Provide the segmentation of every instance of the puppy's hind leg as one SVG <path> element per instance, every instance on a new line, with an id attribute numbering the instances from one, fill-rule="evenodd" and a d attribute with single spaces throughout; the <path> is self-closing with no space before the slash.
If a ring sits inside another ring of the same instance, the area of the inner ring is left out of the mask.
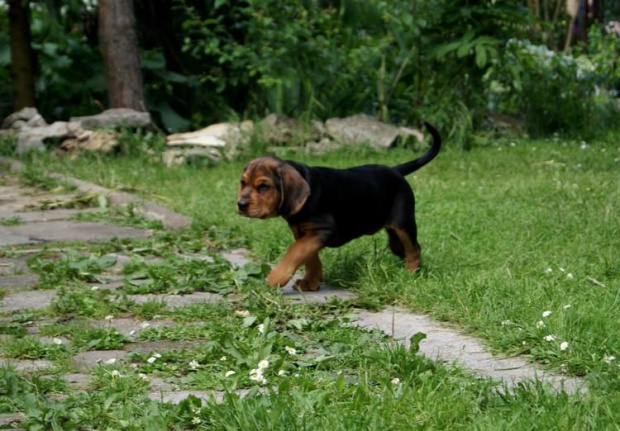
<path id="1" fill-rule="evenodd" d="M 388 227 L 386 229 L 387 235 L 388 233 L 389 246 L 393 254 L 401 258 L 405 259 L 405 249 L 403 244 L 394 229 Z"/>
<path id="2" fill-rule="evenodd" d="M 417 233 L 415 225 L 415 222 L 402 227 L 392 227 L 401 242 L 404 249 L 404 256 L 405 264 L 408 270 L 415 272 L 419 270 L 421 262 L 421 248 L 417 240 Z"/>

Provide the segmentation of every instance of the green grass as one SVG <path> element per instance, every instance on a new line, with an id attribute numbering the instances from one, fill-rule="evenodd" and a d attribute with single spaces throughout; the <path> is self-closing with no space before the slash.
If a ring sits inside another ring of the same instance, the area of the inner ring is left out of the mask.
<path id="1" fill-rule="evenodd" d="M 266 268 L 259 265 L 236 271 L 220 261 L 207 266 L 181 257 L 197 253 L 214 256 L 213 249 L 247 246 L 259 262 L 275 263 L 293 239 L 283 220 L 248 220 L 234 214 L 238 178 L 246 159 L 207 169 L 184 167 L 168 169 L 142 158 L 82 157 L 74 162 L 47 156 L 30 160 L 31 166 L 70 174 L 114 188 L 129 188 L 197 219 L 196 227 L 179 233 L 159 232 L 153 238 L 96 244 L 60 260 L 42 256 L 31 261 L 50 286 L 61 286 L 48 316 L 64 319 L 134 316 L 145 319 L 163 315 L 181 326 L 144 330 L 137 335 L 141 341 L 201 341 L 182 351 L 134 354 L 130 366 L 102 366 L 96 370 L 95 392 L 73 394 L 61 401 L 46 398 L 32 386 L 32 377 L 6 369 L 0 381 L 0 408 L 29 411 L 29 425 L 67 429 L 70 423 L 80 427 L 119 429 L 362 429 L 618 429 L 620 417 L 620 367 L 609 356 L 620 356 L 619 320 L 620 276 L 617 253 L 620 248 L 620 148 L 616 141 L 591 143 L 584 151 L 579 142 L 517 140 L 514 146 L 504 141 L 462 152 L 448 148 L 433 162 L 410 178 L 416 192 L 417 218 L 423 252 L 423 271 L 413 277 L 388 250 L 385 234 L 361 238 L 341 248 L 322 252 L 327 283 L 353 289 L 360 297 L 358 304 L 373 307 L 395 304 L 458 324 L 485 340 L 492 349 L 510 354 L 526 354 L 557 372 L 586 376 L 589 392 L 581 395 L 554 394 L 547 388 L 527 384 L 508 396 L 497 392 L 494 384 L 433 362 L 392 344 L 383 334 L 350 328 L 351 306 L 337 303 L 313 307 L 289 305 L 262 283 Z M 215 389 L 231 391 L 221 404 L 190 399 L 175 408 L 146 400 L 147 389 L 139 373 L 171 379 L 185 389 Z M 167 311 L 159 303 L 131 304 L 124 293 L 189 293 L 197 290 L 236 294 L 228 305 L 194 305 Z M 123 347 L 127 340 L 110 330 L 95 330 L 78 322 L 46 326 L 45 334 L 70 338 L 74 350 Z M 64 365 L 68 353 L 57 346 L 42 347 L 24 334 L 22 324 L 38 316 L 16 314 L 4 332 L 17 337 L 3 344 L 5 354 L 12 357 L 45 357 Z M 292 153 L 291 157 L 308 163 L 342 167 L 366 163 L 397 164 L 414 156 L 401 148 L 383 154 L 363 149 L 342 151 L 315 157 Z M 130 253 L 134 259 L 122 270 L 128 281 L 120 292 L 94 291 L 82 283 L 98 279 L 109 265 L 107 253 Z M 261 359 L 268 359 L 266 394 L 254 393 L 241 400 L 233 393 L 234 389 L 260 387 L 248 375 Z M 147 264 L 151 257 L 163 258 L 163 263 Z M 132 214 L 96 216 L 124 219 Z M 131 284 L 131 280 L 149 280 L 148 284 Z M 297 355 L 287 354 L 286 347 L 296 348 Z"/>

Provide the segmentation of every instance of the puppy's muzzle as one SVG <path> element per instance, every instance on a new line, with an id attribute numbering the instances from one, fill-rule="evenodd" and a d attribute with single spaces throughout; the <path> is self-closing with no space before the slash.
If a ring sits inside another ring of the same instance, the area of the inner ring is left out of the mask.
<path id="1" fill-rule="evenodd" d="M 249 206 L 249 201 L 245 199 L 239 199 L 237 203 L 237 211 L 241 214 L 247 214 L 247 213 Z"/>

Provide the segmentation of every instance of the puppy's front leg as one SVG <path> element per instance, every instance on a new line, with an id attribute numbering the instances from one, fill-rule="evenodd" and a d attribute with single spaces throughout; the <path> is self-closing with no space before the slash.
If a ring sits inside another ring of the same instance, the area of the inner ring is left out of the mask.
<path id="1" fill-rule="evenodd" d="M 281 287 L 287 284 L 300 266 L 324 247 L 323 241 L 314 233 L 309 232 L 299 238 L 290 246 L 281 262 L 270 272 L 267 278 L 267 284 L 272 287 Z"/>

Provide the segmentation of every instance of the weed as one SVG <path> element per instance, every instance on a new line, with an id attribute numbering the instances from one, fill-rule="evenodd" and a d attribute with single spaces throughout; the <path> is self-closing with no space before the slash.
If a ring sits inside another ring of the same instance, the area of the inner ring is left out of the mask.
<path id="1" fill-rule="evenodd" d="M 21 218 L 17 216 L 12 217 L 0 219 L 0 225 L 7 226 L 15 226 L 23 224 L 23 222 Z"/>

